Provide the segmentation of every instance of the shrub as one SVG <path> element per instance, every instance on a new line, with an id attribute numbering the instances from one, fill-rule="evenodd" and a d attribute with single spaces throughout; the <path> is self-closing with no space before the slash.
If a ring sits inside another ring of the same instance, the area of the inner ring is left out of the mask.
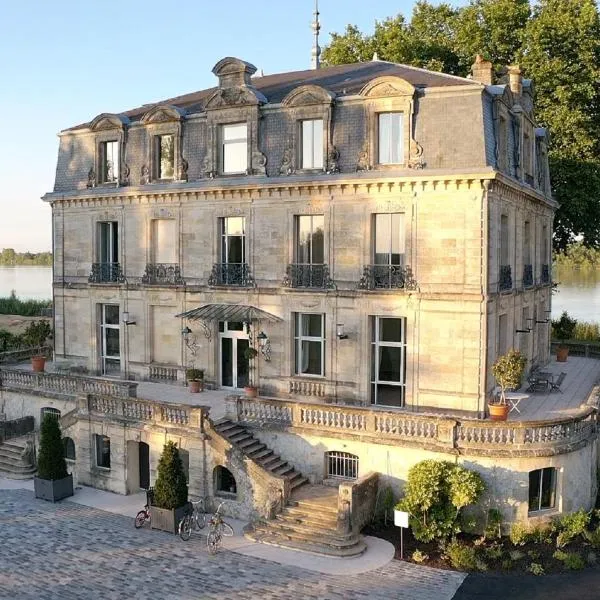
<path id="1" fill-rule="evenodd" d="M 501 559 L 504 553 L 503 547 L 499 544 L 495 543 L 484 549 L 486 557 L 494 561 L 497 561 Z"/>
<path id="2" fill-rule="evenodd" d="M 563 311 L 560 318 L 551 322 L 552 330 L 552 337 L 562 342 L 564 341 L 573 339 L 576 325 L 577 325 L 577 321 L 569 316 L 567 312 Z"/>
<path id="3" fill-rule="evenodd" d="M 188 499 L 188 489 L 184 470 L 177 446 L 174 442 L 170 441 L 164 445 L 163 450 L 158 466 L 158 474 L 154 489 L 154 503 L 157 507 L 165 509 L 174 509 L 185 505 Z"/>
<path id="4" fill-rule="evenodd" d="M 381 504 L 383 511 L 384 522 L 387 527 L 388 519 L 393 514 L 394 502 L 395 504 L 394 494 L 391 486 L 386 486 L 382 493 Z"/>
<path id="5" fill-rule="evenodd" d="M 195 368 L 190 368 L 186 370 L 186 379 L 189 381 L 200 381 L 204 379 L 204 370 Z"/>
<path id="6" fill-rule="evenodd" d="M 498 384 L 501 388 L 502 399 L 502 403 L 506 404 L 505 395 L 505 391 L 512 388 L 516 389 L 520 387 L 527 360 L 520 352 L 514 349 L 510 349 L 507 353 L 498 357 L 492 366 L 492 372 Z"/>
<path id="7" fill-rule="evenodd" d="M 518 523 L 513 523 L 510 530 L 509 538 L 512 544 L 516 546 L 522 546 L 531 541 L 531 532 L 528 527 L 522 524 Z"/>
<path id="8" fill-rule="evenodd" d="M 556 543 L 557 547 L 562 548 L 579 536 L 584 534 L 591 518 L 590 514 L 583 510 L 567 514 L 553 520 L 553 529 L 558 532 Z"/>
<path id="9" fill-rule="evenodd" d="M 553 558 L 560 561 L 564 564 L 567 569 L 572 570 L 582 570 L 585 566 L 585 562 L 580 554 L 575 552 L 568 553 L 561 550 L 556 550 L 553 555 Z"/>
<path id="10" fill-rule="evenodd" d="M 0 298 L 0 314 L 18 315 L 23 316 L 37 317 L 42 315 L 44 310 L 49 308 L 53 305 L 51 300 L 40 301 L 38 300 L 22 300 L 16 297 L 16 293 L 13 289 L 10 296 Z"/>
<path id="11" fill-rule="evenodd" d="M 509 570 L 513 568 L 513 561 L 509 558 L 505 559 L 504 559 L 501 564 L 502 569 L 507 570 Z"/>
<path id="12" fill-rule="evenodd" d="M 593 322 L 578 322 L 575 327 L 574 334 L 574 339 L 582 341 L 600 342 L 600 324 Z"/>
<path id="13" fill-rule="evenodd" d="M 46 414 L 41 424 L 40 437 L 40 446 L 38 460 L 38 477 L 47 480 L 59 480 L 64 478 L 68 475 L 66 463 L 64 456 L 64 450 L 58 418 L 51 414 Z"/>
<path id="14" fill-rule="evenodd" d="M 478 561 L 475 548 L 462 543 L 455 539 L 453 539 L 445 545 L 444 552 L 451 564 L 453 568 L 463 571 L 471 571 L 476 570 Z"/>
<path id="15" fill-rule="evenodd" d="M 494 508 L 488 509 L 486 526 L 484 532 L 484 537 L 487 539 L 499 539 L 501 536 L 502 524 L 503 520 L 502 518 L 502 514 L 499 509 Z"/>
<path id="16" fill-rule="evenodd" d="M 561 550 L 556 550 L 553 554 L 553 558 L 557 559 L 555 560 L 563 561 L 566 559 L 568 554 L 565 552 Z"/>
<path id="17" fill-rule="evenodd" d="M 38 321 L 33 321 L 28 325 L 23 334 L 23 339 L 26 345 L 32 347 L 38 347 L 44 345 L 51 336 L 52 330 L 49 322 L 45 320 L 40 320 Z"/>
<path id="18" fill-rule="evenodd" d="M 600 548 L 600 525 L 597 528 L 591 531 L 585 530 L 584 535 L 585 539 L 591 544 L 593 548 Z"/>
<path id="19" fill-rule="evenodd" d="M 543 575 L 545 572 L 544 568 L 541 564 L 533 562 L 529 565 L 529 566 L 527 570 L 534 575 L 539 576 Z"/>
<path id="20" fill-rule="evenodd" d="M 509 553 L 511 560 L 516 561 L 522 559 L 525 555 L 522 551 L 518 550 L 511 550 Z"/>
<path id="21" fill-rule="evenodd" d="M 413 534 L 418 541 L 429 542 L 435 539 L 445 539 L 451 535 L 460 532 L 460 512 L 465 506 L 476 503 L 485 488 L 480 475 L 461 466 L 445 461 L 425 460 L 413 466 L 409 471 L 405 494 L 396 507 L 410 514 L 410 523 Z"/>
<path id="22" fill-rule="evenodd" d="M 417 549 L 413 552 L 412 557 L 411 557 L 414 562 L 418 563 L 422 563 L 428 560 L 429 558 L 428 554 L 425 553 Z"/>

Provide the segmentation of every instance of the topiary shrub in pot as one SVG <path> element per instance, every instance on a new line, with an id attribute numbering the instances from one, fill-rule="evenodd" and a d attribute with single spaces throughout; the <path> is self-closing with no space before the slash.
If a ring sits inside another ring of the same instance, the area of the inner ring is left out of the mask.
<path id="1" fill-rule="evenodd" d="M 190 393 L 197 393 L 203 391 L 204 383 L 204 370 L 195 368 L 190 368 L 186 370 L 186 377 Z"/>
<path id="2" fill-rule="evenodd" d="M 38 321 L 32 321 L 27 327 L 22 336 L 25 344 L 29 347 L 38 349 L 45 345 L 48 339 L 52 338 L 52 330 L 49 322 L 45 320 L 40 320 Z M 45 367 L 46 356 L 42 354 L 38 354 L 31 357 L 32 365 L 33 372 L 43 372 Z"/>
<path id="3" fill-rule="evenodd" d="M 564 345 L 564 342 L 573 338 L 575 330 L 577 324 L 577 320 L 570 317 L 566 311 L 563 311 L 560 318 L 552 321 L 552 336 L 559 341 L 559 345 L 557 349 L 557 362 L 566 362 L 568 357 L 569 351 L 568 346 Z"/>
<path id="4" fill-rule="evenodd" d="M 244 388 L 246 396 L 253 398 L 258 395 L 258 389 L 256 385 L 255 377 L 255 373 L 256 367 L 254 362 L 258 354 L 258 352 L 254 347 L 250 346 L 245 349 L 244 354 L 245 359 L 248 361 L 248 384 Z"/>
<path id="5" fill-rule="evenodd" d="M 58 418 L 51 414 L 46 414 L 41 424 L 40 439 L 40 445 L 37 468 L 37 474 L 34 478 L 34 487 L 35 497 L 54 502 L 73 495 L 73 482 L 72 475 L 67 472 L 67 467 L 64 455 L 64 448 Z"/>
<path id="6" fill-rule="evenodd" d="M 488 402 L 491 420 L 506 420 L 508 415 L 509 409 L 506 402 L 506 389 L 517 389 L 520 387 L 527 360 L 519 351 L 511 348 L 506 354 L 499 356 L 492 366 L 492 372 L 501 390 L 500 399 Z"/>
<path id="7" fill-rule="evenodd" d="M 179 522 L 186 513 L 188 500 L 188 489 L 186 476 L 177 446 L 174 442 L 170 441 L 164 445 L 158 467 L 158 473 L 154 488 L 154 496 L 151 511 L 151 527 L 172 533 L 177 533 Z"/>

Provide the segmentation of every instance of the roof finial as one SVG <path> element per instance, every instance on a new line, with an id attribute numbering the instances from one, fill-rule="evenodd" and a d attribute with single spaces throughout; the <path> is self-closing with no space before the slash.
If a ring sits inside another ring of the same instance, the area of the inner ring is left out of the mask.
<path id="1" fill-rule="evenodd" d="M 320 66 L 320 56 L 321 50 L 318 42 L 320 27 L 318 5 L 318 0 L 315 0 L 315 4 L 314 19 L 312 23 L 312 27 L 314 35 L 314 41 L 312 50 L 311 65 L 311 69 L 318 69 Z"/>

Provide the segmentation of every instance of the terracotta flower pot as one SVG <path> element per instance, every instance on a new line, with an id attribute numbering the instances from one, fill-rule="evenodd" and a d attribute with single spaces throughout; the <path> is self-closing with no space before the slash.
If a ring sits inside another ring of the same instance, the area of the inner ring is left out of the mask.
<path id="1" fill-rule="evenodd" d="M 252 398 L 253 398 L 257 397 L 258 393 L 258 388 L 254 386 L 245 386 L 244 390 L 247 397 Z"/>
<path id="2" fill-rule="evenodd" d="M 569 348 L 566 346 L 559 346 L 557 349 L 557 362 L 567 362 L 567 360 L 569 352 Z"/>
<path id="3" fill-rule="evenodd" d="M 488 407 L 491 420 L 496 421 L 506 421 L 508 417 L 509 410 L 509 406 L 505 404 L 489 404 Z"/>
<path id="4" fill-rule="evenodd" d="M 188 380 L 188 385 L 190 393 L 199 393 L 203 388 L 203 381 L 199 380 L 190 380 L 189 382 Z"/>
<path id="5" fill-rule="evenodd" d="M 34 372 L 44 372 L 46 358 L 43 356 L 39 355 L 37 356 L 33 356 L 31 359 L 32 368 Z"/>

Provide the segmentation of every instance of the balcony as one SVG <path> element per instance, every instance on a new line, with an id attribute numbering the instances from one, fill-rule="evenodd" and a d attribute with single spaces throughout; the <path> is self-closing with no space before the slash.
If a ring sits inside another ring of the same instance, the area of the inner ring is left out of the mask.
<path id="1" fill-rule="evenodd" d="M 142 276 L 142 283 L 148 285 L 184 286 L 185 282 L 181 275 L 179 264 L 163 263 L 150 263 L 146 265 L 144 276 Z"/>
<path id="2" fill-rule="evenodd" d="M 366 265 L 363 270 L 363 274 L 358 284 L 358 288 L 366 290 L 391 289 L 402 289 L 413 290 L 417 288 L 417 283 L 414 279 L 410 266 L 392 265 Z"/>
<path id="3" fill-rule="evenodd" d="M 122 283 L 125 281 L 125 277 L 122 271 L 120 263 L 93 263 L 92 265 L 90 274 L 88 278 L 88 283 Z"/>
<path id="4" fill-rule="evenodd" d="M 530 264 L 526 264 L 524 265 L 523 276 L 523 287 L 532 287 L 533 285 L 533 266 Z"/>
<path id="5" fill-rule="evenodd" d="M 545 285 L 550 284 L 550 269 L 548 264 L 542 264 L 541 272 L 541 276 L 540 280 L 542 285 Z"/>
<path id="6" fill-rule="evenodd" d="M 213 266 L 208 282 L 208 286 L 227 286 L 250 287 L 254 286 L 254 280 L 250 273 L 249 267 L 247 263 L 216 263 Z"/>
<path id="7" fill-rule="evenodd" d="M 512 290 L 513 285 L 512 280 L 511 265 L 500 265 L 499 284 L 499 292 Z"/>
<path id="8" fill-rule="evenodd" d="M 330 277 L 328 265 L 324 264 L 289 264 L 286 270 L 286 274 L 282 282 L 282 287 L 297 288 L 320 289 L 331 289 L 335 288 L 335 284 Z"/>

